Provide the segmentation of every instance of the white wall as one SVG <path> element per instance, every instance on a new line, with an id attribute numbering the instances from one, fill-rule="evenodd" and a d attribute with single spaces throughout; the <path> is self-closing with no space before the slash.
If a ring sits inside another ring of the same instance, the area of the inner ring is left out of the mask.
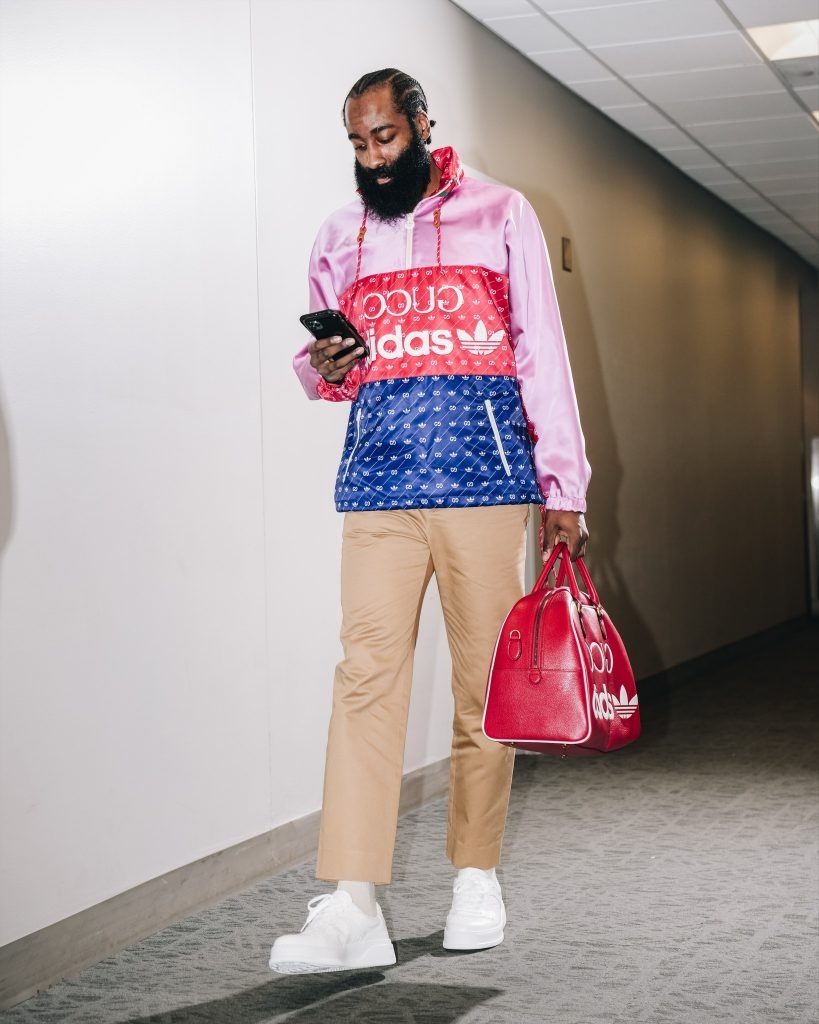
<path id="1" fill-rule="evenodd" d="M 794 544 L 766 593 L 742 599 L 760 573 L 758 475 L 778 466 L 774 505 L 784 536 L 799 519 L 799 475 L 787 453 L 798 432 L 798 329 L 791 296 L 804 266 L 443 0 L 250 0 L 0 1 L 0 188 L 2 192 L 0 437 L 1 943 L 15 939 L 164 872 L 317 809 L 339 617 L 337 586 L 341 521 L 331 502 L 346 410 L 306 400 L 289 368 L 306 302 L 306 263 L 314 232 L 325 215 L 352 194 L 352 156 L 339 119 L 344 94 L 361 72 L 393 64 L 417 74 L 432 100 L 436 144 L 454 143 L 467 162 L 526 191 L 537 207 L 553 252 L 567 229 L 575 241 L 576 272 L 556 277 L 594 469 L 589 521 L 617 620 L 628 625 L 638 669 L 652 671 L 800 612 L 799 552 Z M 447 756 L 450 719 L 447 652 L 433 594 L 423 618 L 406 764 L 409 769 Z M 727 557 L 740 600 L 698 604 L 673 586 L 673 572 L 718 553 Z M 713 524 L 727 506 L 742 518 L 739 542 L 728 545 Z M 737 445 L 746 426 L 766 438 L 760 453 Z M 740 468 L 725 479 L 723 453 L 737 453 Z M 667 451 L 694 422 L 693 445 Z"/>
<path id="2" fill-rule="evenodd" d="M 240 0 L 154 0 L 106 5 L 90 0 L 3 0 L 0 10 L 0 188 L 2 192 L 0 438 L 0 797 L 0 945 L 154 877 L 318 808 L 339 619 L 337 585 L 341 518 L 332 509 L 332 483 L 343 430 L 341 411 L 306 401 L 289 367 L 305 305 L 305 266 L 312 234 L 322 216 L 348 195 L 346 174 L 327 171 L 336 191 L 313 203 L 300 176 L 302 160 L 282 138 L 281 97 L 285 67 L 271 83 L 265 61 L 285 55 L 293 71 L 292 42 L 276 25 L 279 4 L 254 11 L 254 32 L 262 37 L 255 112 L 259 135 L 259 259 L 257 245 L 250 6 Z M 423 620 L 407 759 L 409 769 L 448 755 L 448 660 L 433 589 Z M 337 129 L 324 95 L 316 110 Z"/>
<path id="3" fill-rule="evenodd" d="M 2 369 L 0 408 L 7 448 L 0 581 L 0 638 L 2 797 L 2 942 L 17 938 L 143 881 L 270 827 L 271 803 L 265 640 L 265 526 L 263 517 L 249 25 L 247 4 L 187 0 L 102 4 L 93 0 L 3 2 L 0 165 L 2 196 Z"/>

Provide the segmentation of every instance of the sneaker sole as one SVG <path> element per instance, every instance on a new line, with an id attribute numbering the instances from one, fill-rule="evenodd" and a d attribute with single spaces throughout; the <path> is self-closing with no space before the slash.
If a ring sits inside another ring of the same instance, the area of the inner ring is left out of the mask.
<path id="1" fill-rule="evenodd" d="M 443 942 L 443 948 L 449 950 L 479 950 L 494 947 L 504 941 L 505 918 L 503 923 L 495 928 L 482 931 L 445 927 Z"/>
<path id="2" fill-rule="evenodd" d="M 392 943 L 381 943 L 366 948 L 345 958 L 345 963 L 290 959 L 285 956 L 275 959 L 271 958 L 269 962 L 270 969 L 278 973 L 288 974 L 333 972 L 387 966 L 396 964 L 396 954 Z"/>

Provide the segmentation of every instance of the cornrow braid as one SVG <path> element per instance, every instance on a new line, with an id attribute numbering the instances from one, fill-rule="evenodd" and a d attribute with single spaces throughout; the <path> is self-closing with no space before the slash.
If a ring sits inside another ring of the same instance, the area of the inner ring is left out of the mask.
<path id="1" fill-rule="evenodd" d="M 407 74 L 395 68 L 387 68 L 365 74 L 352 87 L 346 97 L 342 109 L 342 118 L 343 122 L 347 100 L 359 98 L 368 91 L 384 84 L 391 85 L 393 101 L 397 110 L 405 115 L 411 125 L 419 112 L 428 113 L 427 99 L 419 82 Z M 425 141 L 427 145 L 431 145 L 431 133 Z M 435 120 L 430 120 L 430 128 L 436 124 Z"/>

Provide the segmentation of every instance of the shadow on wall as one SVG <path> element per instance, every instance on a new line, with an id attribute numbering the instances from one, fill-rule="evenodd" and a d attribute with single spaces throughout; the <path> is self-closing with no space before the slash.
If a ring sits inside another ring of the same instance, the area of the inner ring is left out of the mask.
<path id="1" fill-rule="evenodd" d="M 592 470 L 587 518 L 590 535 L 587 562 L 603 603 L 624 641 L 638 679 L 663 669 L 660 652 L 647 624 L 629 593 L 628 582 L 620 568 L 617 554 L 622 535 L 618 509 L 623 470 L 607 395 L 597 339 L 582 276 L 582 266 L 576 257 L 573 269 L 575 294 L 571 327 L 565 324 L 581 418 Z M 561 207 L 547 193 L 527 191 L 527 196 L 542 222 L 556 225 L 561 236 L 574 237 Z M 643 721 L 647 732 L 654 736 L 664 735 L 667 730 L 668 711 L 667 695 L 654 694 L 649 721 Z M 555 280 L 562 272 L 559 255 L 549 250 Z"/>

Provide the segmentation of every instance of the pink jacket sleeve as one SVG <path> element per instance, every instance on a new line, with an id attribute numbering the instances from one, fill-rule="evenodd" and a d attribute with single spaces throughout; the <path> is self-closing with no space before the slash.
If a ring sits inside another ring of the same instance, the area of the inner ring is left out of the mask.
<path id="1" fill-rule="evenodd" d="M 536 436 L 534 456 L 536 475 L 546 508 L 586 512 L 586 489 L 592 472 L 587 458 L 568 356 L 549 259 L 540 225 L 530 204 L 521 196 L 516 215 L 507 222 L 507 246 L 509 258 L 510 316 L 520 392 L 526 414 Z"/>
<path id="2" fill-rule="evenodd" d="M 293 359 L 293 367 L 309 399 L 324 399 L 332 401 L 349 401 L 355 398 L 359 389 L 360 371 L 356 365 L 350 370 L 339 384 L 330 384 L 311 366 L 308 348 L 309 340 L 296 354 Z M 309 312 L 328 308 L 339 309 L 339 303 L 336 286 L 333 280 L 331 266 L 326 255 L 326 246 L 323 235 L 320 231 L 312 250 L 309 267 Z"/>

